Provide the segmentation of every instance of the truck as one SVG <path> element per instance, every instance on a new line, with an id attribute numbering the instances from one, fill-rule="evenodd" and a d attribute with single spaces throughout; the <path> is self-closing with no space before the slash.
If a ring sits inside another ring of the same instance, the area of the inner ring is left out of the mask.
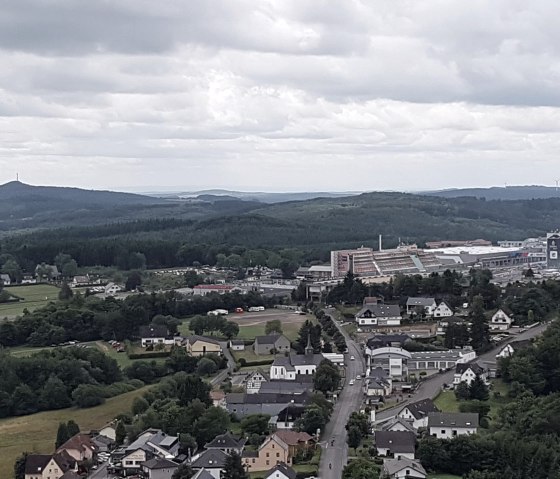
<path id="1" fill-rule="evenodd" d="M 250 312 L 260 312 L 265 311 L 265 307 L 263 306 L 253 306 L 255 307 L 251 307 L 247 310 Z"/>

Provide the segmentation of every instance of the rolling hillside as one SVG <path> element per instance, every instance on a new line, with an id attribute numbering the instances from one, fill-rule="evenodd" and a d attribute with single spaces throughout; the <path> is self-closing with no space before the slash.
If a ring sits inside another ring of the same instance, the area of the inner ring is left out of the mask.
<path id="1" fill-rule="evenodd" d="M 534 185 L 530 186 L 516 186 L 502 187 L 480 188 L 452 189 L 423 193 L 419 193 L 434 196 L 448 198 L 469 197 L 484 198 L 487 200 L 524 200 L 554 198 L 560 198 L 560 192 L 559 188 Z"/>

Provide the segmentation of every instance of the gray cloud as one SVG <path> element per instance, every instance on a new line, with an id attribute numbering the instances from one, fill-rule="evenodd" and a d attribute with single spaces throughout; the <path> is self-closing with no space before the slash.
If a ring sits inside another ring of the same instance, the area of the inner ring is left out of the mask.
<path id="1" fill-rule="evenodd" d="M 545 183 L 560 175 L 557 154 L 560 144 L 560 31 L 555 26 L 560 4 L 551 0 L 530 4 L 517 0 L 462 2 L 458 0 L 344 1 L 266 0 L 262 2 L 215 0 L 201 2 L 132 0 L 77 2 L 66 0 L 5 0 L 0 11 L 0 181 L 8 181 L 19 170 L 29 182 L 108 187 L 154 185 L 214 186 L 277 189 L 388 189 L 512 183 Z"/>

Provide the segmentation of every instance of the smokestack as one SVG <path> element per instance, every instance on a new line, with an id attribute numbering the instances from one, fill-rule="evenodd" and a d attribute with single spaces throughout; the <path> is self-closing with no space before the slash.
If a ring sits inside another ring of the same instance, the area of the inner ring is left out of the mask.
<path id="1" fill-rule="evenodd" d="M 382 234 L 379 234 L 379 251 L 382 251 Z"/>

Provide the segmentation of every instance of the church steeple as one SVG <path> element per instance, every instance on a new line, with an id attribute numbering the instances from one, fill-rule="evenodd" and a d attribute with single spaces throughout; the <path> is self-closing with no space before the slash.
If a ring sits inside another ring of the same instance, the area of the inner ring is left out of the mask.
<path id="1" fill-rule="evenodd" d="M 305 354 L 308 355 L 313 355 L 314 353 L 314 349 L 311 343 L 310 334 L 308 334 L 308 341 L 305 350 Z"/>

